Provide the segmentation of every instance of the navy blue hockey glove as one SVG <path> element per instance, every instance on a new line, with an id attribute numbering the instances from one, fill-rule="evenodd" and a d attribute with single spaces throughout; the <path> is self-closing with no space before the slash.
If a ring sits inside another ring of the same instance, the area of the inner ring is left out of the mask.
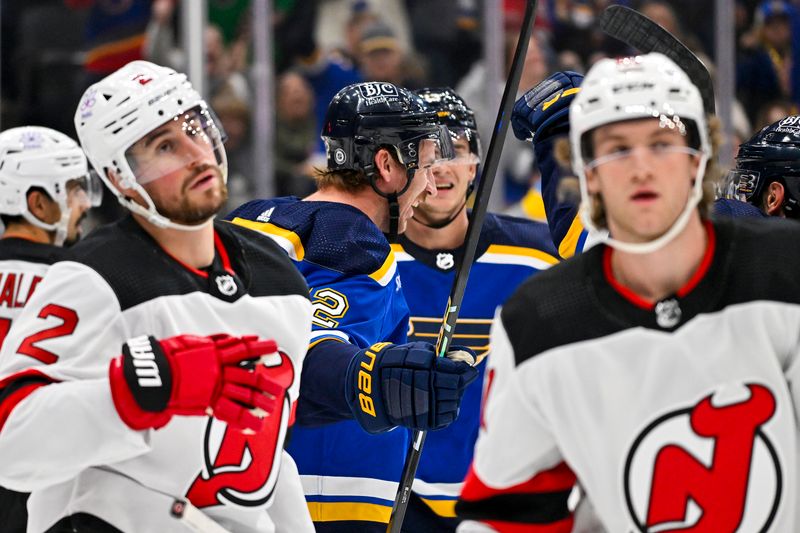
<path id="1" fill-rule="evenodd" d="M 583 80 L 583 75 L 570 71 L 564 71 L 553 74 L 529 90 L 516 101 L 512 112 L 511 123 L 515 136 L 521 140 L 533 140 L 534 144 L 539 140 L 560 133 L 565 133 L 569 131 L 569 106 L 574 97 L 580 90 L 579 88 Z"/>
<path id="2" fill-rule="evenodd" d="M 402 345 L 379 343 L 356 353 L 348 367 L 346 383 L 346 397 L 354 417 L 365 430 L 371 433 L 380 433 L 398 426 L 428 431 L 444 428 L 453 422 L 457 417 L 461 400 L 466 387 L 477 378 L 479 371 L 469 364 L 475 361 L 475 354 L 467 348 L 454 346 L 446 357 L 437 357 L 433 345 L 421 341 Z"/>

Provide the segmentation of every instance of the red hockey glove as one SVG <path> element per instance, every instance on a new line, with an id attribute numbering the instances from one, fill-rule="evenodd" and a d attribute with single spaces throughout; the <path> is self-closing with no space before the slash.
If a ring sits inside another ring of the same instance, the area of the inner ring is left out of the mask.
<path id="1" fill-rule="evenodd" d="M 174 415 L 197 416 L 213 416 L 236 428 L 257 431 L 263 427 L 263 417 L 275 411 L 286 387 L 269 379 L 264 365 L 256 364 L 260 356 L 277 352 L 277 344 L 272 340 L 258 340 L 257 336 L 234 337 L 221 334 L 208 337 L 181 335 L 158 341 L 153 337 L 140 336 L 129 340 L 123 344 L 121 355 L 111 361 L 109 375 L 113 401 L 121 419 L 130 427 L 137 430 L 163 427 Z"/>

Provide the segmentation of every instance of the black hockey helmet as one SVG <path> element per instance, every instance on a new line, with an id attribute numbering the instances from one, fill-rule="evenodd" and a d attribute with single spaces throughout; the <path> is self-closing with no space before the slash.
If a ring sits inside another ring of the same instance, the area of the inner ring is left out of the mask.
<path id="1" fill-rule="evenodd" d="M 783 208 L 787 217 L 796 218 L 800 217 L 800 150 L 800 115 L 786 117 L 762 129 L 746 142 L 740 145 L 736 160 L 736 166 L 729 173 L 722 185 L 722 196 L 745 201 L 760 207 L 763 192 L 770 183 L 777 181 L 784 185 L 786 196 Z"/>
<path id="2" fill-rule="evenodd" d="M 407 191 L 416 170 L 455 157 L 451 138 L 446 126 L 440 124 L 436 113 L 428 109 L 424 101 L 417 95 L 406 89 L 387 82 L 368 82 L 350 85 L 340 90 L 329 104 L 321 135 L 325 143 L 329 170 L 349 170 L 363 171 L 374 191 L 388 200 L 390 225 L 388 237 L 390 241 L 396 241 L 399 224 L 399 208 L 398 197 Z M 397 158 L 406 169 L 406 183 L 399 191 L 384 193 L 377 187 L 374 158 L 379 148 L 392 147 Z M 433 147 L 433 159 L 421 162 L 419 158 L 424 149 L 423 143 L 430 143 Z"/>
<path id="3" fill-rule="evenodd" d="M 441 124 L 446 125 L 452 137 L 465 136 L 469 144 L 470 150 L 479 160 L 482 156 L 482 149 L 473 110 L 467 106 L 466 102 L 452 89 L 448 87 L 426 88 L 415 91 L 426 103 L 430 109 L 436 112 Z"/>
<path id="4" fill-rule="evenodd" d="M 452 143 L 446 129 L 439 125 L 436 113 L 428 109 L 420 97 L 406 89 L 387 82 L 369 82 L 350 85 L 339 91 L 329 104 L 321 135 L 326 145 L 328 170 L 350 169 L 363 171 L 369 179 L 374 172 L 374 156 L 380 147 L 390 146 L 395 148 L 399 160 L 409 171 L 418 168 L 419 143 L 426 139 L 434 140 L 437 147 L 437 159 L 451 159 L 453 155 Z"/>

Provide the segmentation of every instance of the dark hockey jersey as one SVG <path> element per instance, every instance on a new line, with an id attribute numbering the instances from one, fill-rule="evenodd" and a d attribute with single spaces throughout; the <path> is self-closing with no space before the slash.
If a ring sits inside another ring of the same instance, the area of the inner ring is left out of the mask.
<path id="1" fill-rule="evenodd" d="M 225 223 L 215 223 L 215 260 L 208 270 L 191 269 L 166 253 L 131 217 L 98 230 L 74 248 L 67 259 L 52 266 L 8 334 L 0 358 L 0 485 L 31 492 L 29 532 L 40 532 L 71 515 L 92 515 L 123 531 L 188 531 L 188 527 L 169 515 L 173 497 L 185 497 L 208 516 L 229 529 L 251 533 L 270 533 L 280 509 L 272 504 L 276 499 L 296 517 L 305 512 L 299 480 L 282 448 L 298 392 L 300 371 L 309 336 L 311 311 L 305 283 L 281 249 L 270 240 L 251 231 Z M 122 342 L 141 334 L 164 338 L 182 334 L 252 334 L 276 340 L 283 353 L 266 362 L 276 379 L 284 380 L 289 389 L 282 408 L 258 434 L 248 435 L 230 429 L 216 418 L 177 416 L 160 430 L 134 431 L 122 422 L 113 404 L 108 379 L 109 361 L 120 353 Z"/>
<path id="2" fill-rule="evenodd" d="M 493 350 L 514 354 L 517 369 L 494 386 L 485 409 L 485 426 L 477 443 L 475 458 L 456 510 L 460 516 L 483 521 L 500 531 L 572 531 L 573 517 L 566 501 L 576 481 L 607 531 L 798 532 L 798 415 L 800 407 L 800 279 L 796 274 L 800 263 L 800 224 L 772 219 L 739 219 L 707 223 L 709 244 L 701 265 L 683 288 L 654 305 L 642 300 L 613 278 L 610 248 L 601 245 L 526 282 L 506 303 L 492 331 Z"/>
<path id="3" fill-rule="evenodd" d="M 345 401 L 344 374 L 354 351 L 382 341 L 404 344 L 408 327 L 408 308 L 402 293 L 395 255 L 378 227 L 361 211 L 351 206 L 335 202 L 301 201 L 295 197 L 248 202 L 227 216 L 235 223 L 263 232 L 281 245 L 305 277 L 310 290 L 314 315 L 312 321 L 312 339 L 303 372 L 303 388 L 297 412 L 298 419 L 288 449 L 298 466 L 312 518 L 328 531 L 385 531 L 401 472 L 410 433 L 401 427 L 377 435 L 367 434 L 353 418 Z"/>
<path id="4" fill-rule="evenodd" d="M 452 343 L 471 347 L 482 359 L 489 353 L 489 331 L 496 308 L 529 276 L 545 270 L 557 262 L 555 250 L 546 224 L 488 213 L 484 222 Z M 428 433 L 413 489 L 434 512 L 443 517 L 455 517 L 454 506 L 469 465 L 478 431 L 484 375 L 487 365 L 485 360 L 479 365 L 480 377 L 465 391 L 458 419 L 447 428 Z M 411 312 L 409 339 L 435 343 L 455 274 L 455 266 L 462 261 L 463 247 L 453 250 L 425 250 L 402 235 L 399 244 L 393 245 L 403 286 L 403 291 Z"/>

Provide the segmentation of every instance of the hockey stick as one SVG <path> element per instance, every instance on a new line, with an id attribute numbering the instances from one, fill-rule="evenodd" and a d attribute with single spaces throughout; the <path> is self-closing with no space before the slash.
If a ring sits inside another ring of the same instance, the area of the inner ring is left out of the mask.
<path id="1" fill-rule="evenodd" d="M 520 81 L 537 7 L 538 0 L 528 0 L 508 80 L 507 79 L 489 146 L 485 165 L 479 182 L 466 236 L 462 260 L 457 266 L 454 282 L 448 300 L 436 345 L 437 354 L 441 357 L 445 355 L 452 340 L 471 267 L 474 259 L 482 225 L 486 214 L 490 194 L 498 166 L 512 111 Z M 427 432 L 415 430 L 406 457 L 399 487 L 396 495 L 387 530 L 390 533 L 400 533 L 410 498 L 412 487 Z"/>
<path id="2" fill-rule="evenodd" d="M 655 22 L 639 12 L 624 6 L 612 5 L 605 9 L 599 21 L 600 28 L 607 34 L 645 53 L 656 52 L 661 53 L 673 60 L 689 77 L 699 89 L 703 101 L 705 112 L 710 115 L 715 113 L 715 101 L 713 83 L 711 76 L 707 68 L 698 57 L 674 36 Z"/>

